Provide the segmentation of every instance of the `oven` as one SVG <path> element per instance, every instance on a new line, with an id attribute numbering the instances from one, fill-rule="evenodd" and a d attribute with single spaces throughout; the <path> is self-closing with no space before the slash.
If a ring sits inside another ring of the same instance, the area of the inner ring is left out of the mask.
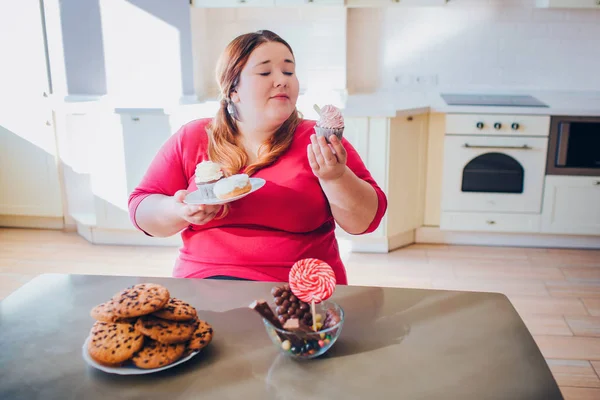
<path id="1" fill-rule="evenodd" d="M 444 176 L 444 200 L 443 209 L 449 211 L 476 211 L 532 213 L 540 213 L 541 209 L 547 145 L 547 138 L 499 137 L 476 137 L 452 136 L 445 139 L 446 150 Z"/>
<path id="2" fill-rule="evenodd" d="M 546 169 L 547 175 L 569 175 L 600 176 L 600 117 L 552 116 L 550 127 L 549 145 Z"/>
<path id="3" fill-rule="evenodd" d="M 442 196 L 442 211 L 440 227 L 444 229 L 465 230 L 534 231 L 539 230 L 539 220 L 542 207 L 550 118 L 546 116 L 477 114 L 447 114 L 444 150 Z"/>

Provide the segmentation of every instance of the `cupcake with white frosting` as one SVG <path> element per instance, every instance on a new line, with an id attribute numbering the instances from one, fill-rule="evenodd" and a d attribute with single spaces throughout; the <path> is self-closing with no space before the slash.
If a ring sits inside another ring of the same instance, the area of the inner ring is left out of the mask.
<path id="1" fill-rule="evenodd" d="M 340 141 L 342 139 L 344 128 L 344 119 L 340 109 L 332 105 L 327 105 L 319 110 L 319 115 L 320 117 L 316 124 L 315 129 L 317 137 L 322 136 L 329 142 L 332 135 L 335 135 Z"/>
<path id="2" fill-rule="evenodd" d="M 197 164 L 195 172 L 195 182 L 197 187 L 201 194 L 202 198 L 207 199 L 215 199 L 216 197 L 213 191 L 214 185 L 224 176 L 221 166 L 217 163 L 207 160 Z"/>

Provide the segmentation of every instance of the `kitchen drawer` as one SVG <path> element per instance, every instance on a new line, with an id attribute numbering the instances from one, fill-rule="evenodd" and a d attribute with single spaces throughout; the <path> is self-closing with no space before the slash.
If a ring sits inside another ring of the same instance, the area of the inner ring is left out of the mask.
<path id="1" fill-rule="evenodd" d="M 459 134 L 492 135 L 527 136 L 549 136 L 550 116 L 515 115 L 493 114 L 446 114 L 446 134 Z"/>
<path id="2" fill-rule="evenodd" d="M 537 214 L 514 214 L 492 213 L 474 213 L 452 212 L 441 212 L 440 228 L 443 230 L 464 231 L 508 232 L 540 232 L 541 215 Z"/>
<path id="3" fill-rule="evenodd" d="M 578 176 L 546 176 L 544 195 L 541 232 L 546 233 L 592 235 L 600 235 L 600 177 Z"/>

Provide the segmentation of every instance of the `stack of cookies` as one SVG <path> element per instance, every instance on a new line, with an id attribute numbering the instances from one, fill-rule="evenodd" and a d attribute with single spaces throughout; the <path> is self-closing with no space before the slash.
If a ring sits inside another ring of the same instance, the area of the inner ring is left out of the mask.
<path id="1" fill-rule="evenodd" d="M 198 319 L 196 308 L 179 299 L 170 297 L 169 291 L 159 284 L 145 283 L 132 286 L 116 294 L 108 301 L 93 308 L 90 314 L 96 321 L 91 330 L 88 345 L 88 352 L 91 358 L 103 365 L 117 367 L 131 363 L 139 368 L 148 369 L 159 368 L 174 363 L 185 355 L 202 349 L 211 342 L 213 334 L 212 327 L 206 322 Z"/>

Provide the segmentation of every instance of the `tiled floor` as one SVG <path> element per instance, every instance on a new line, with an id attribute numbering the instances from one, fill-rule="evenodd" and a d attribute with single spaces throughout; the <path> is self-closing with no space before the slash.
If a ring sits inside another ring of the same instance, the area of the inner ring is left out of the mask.
<path id="1" fill-rule="evenodd" d="M 387 254 L 349 254 L 344 256 L 350 284 L 501 292 L 507 295 L 524 320 L 549 364 L 567 400 L 600 399 L 600 250 L 571 250 L 432 245 L 415 245 Z M 118 246 L 93 246 L 76 234 L 39 230 L 0 229 L 0 300 L 38 274 L 48 272 L 159 276 L 170 276 L 173 260 L 177 253 L 175 248 Z"/>

